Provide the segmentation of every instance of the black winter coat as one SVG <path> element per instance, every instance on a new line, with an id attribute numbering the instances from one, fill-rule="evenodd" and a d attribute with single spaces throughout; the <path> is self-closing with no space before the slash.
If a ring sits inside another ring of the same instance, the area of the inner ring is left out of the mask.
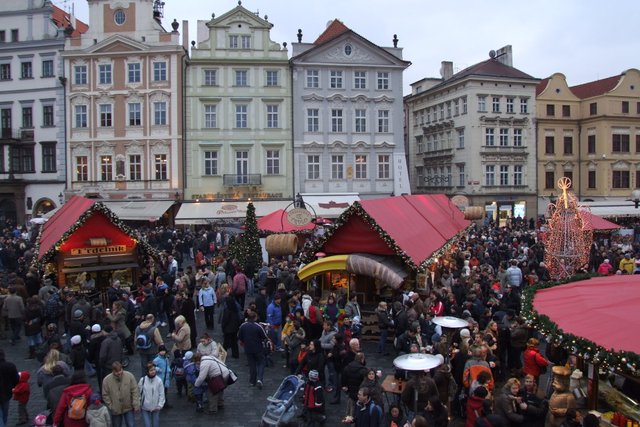
<path id="1" fill-rule="evenodd" d="M 367 367 L 356 360 L 354 360 L 344 367 L 342 373 L 342 386 L 347 388 L 346 394 L 355 401 L 357 400 L 357 394 L 359 388 L 367 374 Z"/>

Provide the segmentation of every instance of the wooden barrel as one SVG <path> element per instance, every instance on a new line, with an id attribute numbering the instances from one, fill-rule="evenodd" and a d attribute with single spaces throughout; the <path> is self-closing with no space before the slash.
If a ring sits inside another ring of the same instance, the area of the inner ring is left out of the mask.
<path id="1" fill-rule="evenodd" d="M 480 206 L 470 206 L 465 209 L 464 214 L 464 218 L 467 220 L 473 220 L 484 219 L 485 211 L 484 213 L 484 208 Z"/>
<path id="2" fill-rule="evenodd" d="M 266 252 L 271 256 L 275 256 L 292 255 L 297 253 L 298 245 L 298 237 L 294 234 L 276 234 L 267 236 L 265 243 Z"/>

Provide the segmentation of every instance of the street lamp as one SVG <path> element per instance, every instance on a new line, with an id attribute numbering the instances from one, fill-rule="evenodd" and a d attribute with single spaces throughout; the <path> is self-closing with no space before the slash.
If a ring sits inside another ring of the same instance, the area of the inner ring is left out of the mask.
<path id="1" fill-rule="evenodd" d="M 637 190 L 633 190 L 631 194 L 631 197 L 634 202 L 636 210 L 640 205 L 640 190 L 636 189 Z"/>
<path id="2" fill-rule="evenodd" d="M 64 196 L 62 192 L 60 192 L 58 196 L 60 206 L 61 205 L 64 203 Z"/>

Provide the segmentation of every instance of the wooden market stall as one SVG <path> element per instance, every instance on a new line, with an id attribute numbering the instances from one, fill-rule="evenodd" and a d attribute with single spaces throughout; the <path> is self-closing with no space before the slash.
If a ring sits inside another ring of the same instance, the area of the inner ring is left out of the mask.
<path id="1" fill-rule="evenodd" d="M 37 252 L 35 261 L 40 268 L 54 272 L 60 287 L 68 286 L 80 290 L 82 279 L 88 275 L 95 283 L 95 291 L 100 292 L 109 287 L 114 279 L 118 279 L 123 287 L 136 285 L 139 269 L 145 256 L 157 257 L 156 251 L 145 242 L 137 239 L 134 232 L 103 204 L 95 200 L 74 196 L 55 213 L 42 227 L 36 243 Z"/>

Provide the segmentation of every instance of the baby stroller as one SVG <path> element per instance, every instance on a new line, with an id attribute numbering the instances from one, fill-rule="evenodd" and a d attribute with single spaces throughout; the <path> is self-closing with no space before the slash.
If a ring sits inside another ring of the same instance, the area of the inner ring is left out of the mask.
<path id="1" fill-rule="evenodd" d="M 262 417 L 261 427 L 281 427 L 289 425 L 295 421 L 297 408 L 294 402 L 295 398 L 304 385 L 304 378 L 293 375 L 285 377 L 275 393 L 267 398 L 268 404 L 265 412 Z"/>

